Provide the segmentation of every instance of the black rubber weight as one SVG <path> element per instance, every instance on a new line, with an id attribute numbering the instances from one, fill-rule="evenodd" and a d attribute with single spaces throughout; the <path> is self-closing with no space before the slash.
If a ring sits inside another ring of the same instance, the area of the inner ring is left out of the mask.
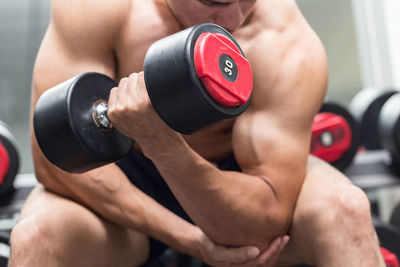
<path id="1" fill-rule="evenodd" d="M 96 73 L 86 73 L 77 76 L 45 92 L 40 98 L 37 103 L 34 114 L 34 124 L 35 134 L 39 145 L 46 157 L 55 165 L 64 170 L 69 172 L 80 173 L 113 162 L 122 158 L 126 155 L 131 148 L 133 141 L 124 136 L 115 129 L 108 131 L 103 131 L 97 127 L 92 117 L 93 106 L 95 102 L 102 99 L 108 100 L 110 90 L 117 85 L 115 81 L 102 74 Z"/>
<path id="2" fill-rule="evenodd" d="M 385 103 L 390 97 L 399 91 L 392 89 L 381 90 L 377 88 L 369 88 L 361 91 L 353 98 L 349 108 L 350 112 L 354 117 L 358 123 L 360 127 L 360 140 L 361 144 L 367 149 L 372 150 L 377 149 L 381 149 L 382 147 L 378 131 L 378 118 L 382 107 Z"/>
<path id="3" fill-rule="evenodd" d="M 10 249 L 9 242 L 9 238 L 10 236 L 8 232 L 0 231 L 0 267 L 6 267 L 8 264 Z"/>
<path id="4" fill-rule="evenodd" d="M 163 120 L 173 129 L 184 134 L 189 134 L 206 126 L 221 120 L 238 116 L 246 109 L 250 102 L 250 98 L 245 104 L 235 107 L 226 107 L 219 104 L 212 98 L 204 88 L 197 75 L 194 64 L 194 50 L 197 39 L 204 32 L 219 33 L 225 36 L 234 42 L 239 49 L 239 45 L 229 33 L 218 25 L 206 23 L 195 26 L 162 39 L 154 43 L 149 49 L 146 55 L 144 65 L 144 71 L 146 87 L 153 106 Z"/>
<path id="5" fill-rule="evenodd" d="M 378 218 L 374 216 L 373 218 L 373 222 L 380 242 L 380 245 L 388 250 L 393 253 L 400 259 L 400 230 L 393 226 L 394 225 L 384 223 Z"/>
<path id="6" fill-rule="evenodd" d="M 7 125 L 0 121 L 0 141 L 7 151 L 9 158 L 9 169 L 4 179 L 3 184 L 0 185 L 0 198 L 1 198 L 9 193 L 14 190 L 13 184 L 19 169 L 19 154 L 17 149 L 16 142 Z"/>
<path id="7" fill-rule="evenodd" d="M 382 143 L 382 146 L 390 152 L 394 160 L 394 162 L 399 163 L 400 159 L 400 94 L 396 94 L 389 98 L 383 106 L 381 111 L 379 115 L 378 123 L 378 127 L 380 135 L 380 139 Z"/>
<path id="8" fill-rule="evenodd" d="M 341 158 L 331 163 L 334 167 L 342 171 L 346 169 L 351 163 L 356 154 L 359 147 L 360 142 L 359 137 L 359 128 L 357 123 L 354 118 L 347 110 L 347 109 L 338 104 L 329 102 L 325 102 L 321 108 L 320 113 L 326 112 L 335 114 L 340 116 L 344 118 L 350 127 L 352 136 L 351 137 L 352 140 L 350 148 L 345 152 Z"/>
<path id="9" fill-rule="evenodd" d="M 393 211 L 392 215 L 391 216 L 390 223 L 394 226 L 400 231 L 400 202 L 399 202 Z"/>

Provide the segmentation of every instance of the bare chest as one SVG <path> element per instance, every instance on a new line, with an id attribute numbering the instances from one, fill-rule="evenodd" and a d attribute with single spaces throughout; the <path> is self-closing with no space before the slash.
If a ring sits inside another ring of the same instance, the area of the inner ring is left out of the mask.
<path id="1" fill-rule="evenodd" d="M 115 51 L 117 63 L 117 78 L 121 78 L 126 76 L 133 72 L 138 72 L 143 70 L 144 59 L 147 51 L 151 44 L 158 40 L 181 30 L 182 28 L 165 5 L 164 1 L 160 0 L 132 0 L 131 15 L 129 16 L 121 29 L 120 38 L 115 45 Z M 233 34 L 235 38 L 241 46 L 246 55 L 246 48 L 249 42 L 246 34 L 246 30 L 241 30 L 237 34 Z"/>
<path id="2" fill-rule="evenodd" d="M 133 7 L 132 14 L 122 29 L 121 38 L 116 45 L 115 52 L 117 64 L 117 79 L 125 77 L 134 72 L 139 72 L 143 70 L 143 65 L 146 52 L 152 43 L 164 37 L 172 34 L 180 30 L 179 25 L 173 22 L 174 20 L 168 12 L 160 12 L 160 10 L 153 1 L 143 0 L 135 0 Z M 232 153 L 232 128 L 235 120 L 224 121 L 188 136 L 184 136 L 189 145 L 205 158 L 214 161 L 218 161 Z M 135 5 L 143 4 L 139 12 L 135 10 Z"/>

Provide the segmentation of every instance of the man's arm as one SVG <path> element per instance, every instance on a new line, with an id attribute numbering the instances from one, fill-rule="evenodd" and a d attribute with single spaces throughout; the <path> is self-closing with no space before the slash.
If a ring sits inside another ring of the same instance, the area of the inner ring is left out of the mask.
<path id="1" fill-rule="evenodd" d="M 44 91 L 61 82 L 83 72 L 94 71 L 102 73 L 115 78 L 115 64 L 112 52 L 114 39 L 118 37 L 117 33 L 124 16 L 127 7 L 112 4 L 108 1 L 101 1 L 91 5 L 89 1 L 60 1 L 53 1 L 51 21 L 43 41 L 35 63 L 33 79 L 32 104 L 32 110 L 37 100 Z M 193 230 L 193 226 L 174 215 L 132 185 L 122 171 L 114 164 L 86 173 L 78 175 L 64 172 L 50 164 L 41 152 L 31 126 L 31 139 L 36 177 L 47 189 L 80 202 L 89 207 L 107 219 L 124 227 L 137 230 L 171 244 L 179 249 L 185 249 L 188 234 Z M 98 19 L 86 19 L 91 16 Z M 130 1 L 119 1 L 122 3 Z"/>
<path id="2" fill-rule="evenodd" d="M 109 221 L 127 228 L 133 229 L 158 239 L 178 250 L 203 259 L 209 263 L 214 263 L 219 260 L 223 261 L 242 262 L 248 260 L 247 248 L 234 249 L 230 250 L 220 247 L 216 247 L 197 227 L 187 222 L 169 211 L 132 185 L 124 174 L 114 163 L 80 175 L 66 173 L 49 163 L 40 150 L 34 135 L 31 116 L 31 141 L 36 177 L 47 189 L 58 194 L 72 199 L 88 207 Z M 124 15 L 130 8 L 123 4 L 131 1 L 119 1 L 117 5 L 112 1 L 53 0 L 51 21 L 41 46 L 35 63 L 33 79 L 31 114 L 38 99 L 44 91 L 69 78 L 83 72 L 93 71 L 102 73 L 115 78 L 115 63 L 113 55 L 113 45 L 118 35 L 120 25 L 124 19 Z"/>
<path id="3" fill-rule="evenodd" d="M 276 11 L 276 16 L 288 15 L 287 25 L 260 33 L 247 54 L 254 71 L 254 92 L 251 106 L 235 123 L 233 134 L 234 153 L 243 172 L 235 172 L 221 171 L 192 150 L 180 135 L 167 128 L 153 112 L 144 87 L 143 74 L 132 75 L 120 87 L 113 90 L 111 98 L 119 100 L 117 104 L 110 101 L 109 115 L 115 126 L 124 133 L 136 140 L 146 154 L 155 164 L 183 207 L 191 217 L 210 238 L 219 243 L 227 245 L 238 245 L 255 244 L 261 248 L 265 247 L 274 237 L 283 235 L 288 229 L 298 194 L 304 178 L 309 147 L 310 131 L 312 120 L 322 101 L 326 86 L 326 64 L 325 53 L 319 40 L 309 27 L 296 7 L 292 6 L 290 14 L 283 14 Z M 120 99 L 128 99 L 123 105 Z"/>

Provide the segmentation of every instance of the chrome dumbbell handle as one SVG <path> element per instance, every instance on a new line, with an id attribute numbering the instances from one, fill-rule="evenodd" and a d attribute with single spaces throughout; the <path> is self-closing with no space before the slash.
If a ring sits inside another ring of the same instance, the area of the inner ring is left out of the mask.
<path id="1" fill-rule="evenodd" d="M 95 123 L 101 130 L 105 131 L 109 131 L 113 129 L 113 126 L 111 122 L 108 118 L 107 116 L 108 106 L 108 102 L 105 100 L 99 100 L 94 103 L 92 116 Z"/>

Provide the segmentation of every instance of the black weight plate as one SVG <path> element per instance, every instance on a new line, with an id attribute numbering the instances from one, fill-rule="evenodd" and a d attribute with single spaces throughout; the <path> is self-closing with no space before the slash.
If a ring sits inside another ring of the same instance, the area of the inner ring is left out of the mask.
<path id="1" fill-rule="evenodd" d="M 3 256 L 0 256 L 0 267 L 7 267 L 8 263 L 8 258 Z"/>
<path id="2" fill-rule="evenodd" d="M 352 100 L 349 108 L 350 112 L 354 117 L 360 126 L 360 139 L 361 145 L 365 146 L 365 148 L 371 150 L 378 149 L 382 148 L 381 142 L 379 138 L 378 127 L 378 119 L 381 108 L 390 97 L 398 92 L 398 91 L 394 89 L 390 89 L 380 90 L 377 88 L 369 88 L 363 90 L 356 95 Z"/>
<path id="3" fill-rule="evenodd" d="M 379 115 L 378 123 L 378 127 L 380 135 L 380 139 L 384 148 L 390 151 L 395 162 L 399 162 L 400 158 L 400 94 L 396 94 L 389 98 L 383 106 Z"/>
<path id="4" fill-rule="evenodd" d="M 388 250 L 393 253 L 400 259 L 400 232 L 397 228 L 392 225 L 388 224 L 386 224 L 383 222 L 378 218 L 374 216 L 373 219 L 374 226 L 377 233 L 380 244 L 380 245 Z"/>
<path id="5" fill-rule="evenodd" d="M 123 158 L 132 147 L 133 141 L 124 136 L 115 129 L 108 131 L 103 131 L 98 128 L 92 118 L 93 108 L 94 103 L 99 100 L 108 100 L 110 90 L 117 85 L 115 81 L 102 74 L 96 73 L 86 73 L 77 76 L 45 92 L 38 101 L 35 109 L 34 120 L 35 135 L 43 152 L 50 162 L 62 169 L 69 172 L 80 173 L 96 168 Z"/>
<path id="6" fill-rule="evenodd" d="M 14 190 L 13 184 L 19 168 L 19 154 L 17 149 L 16 142 L 13 136 L 8 128 L 4 123 L 0 121 L 0 141 L 7 151 L 9 158 L 9 169 L 4 179 L 2 184 L 0 186 L 0 198 L 7 196 Z"/>
<path id="7" fill-rule="evenodd" d="M 390 223 L 394 226 L 400 231 L 400 202 L 399 202 L 393 211 L 392 215 L 391 216 Z"/>
<path id="8" fill-rule="evenodd" d="M 0 243 L 7 244 L 9 245 L 10 237 L 10 231 L 5 231 L 1 230 L 0 233 Z"/>
<path id="9" fill-rule="evenodd" d="M 6 267 L 8 263 L 9 256 L 10 250 L 9 242 L 10 236 L 10 232 L 8 231 L 0 231 L 0 267 Z"/>
<path id="10" fill-rule="evenodd" d="M 204 88 L 200 80 L 197 76 L 194 63 L 194 50 L 197 39 L 204 32 L 219 33 L 225 36 L 234 42 L 239 49 L 241 49 L 234 39 L 226 30 L 215 24 L 205 23 L 187 29 L 162 39 L 154 43 L 149 49 L 146 54 L 144 65 L 144 72 L 146 87 L 153 106 L 162 119 L 173 129 L 184 134 L 189 134 L 215 122 L 240 115 L 246 109 L 250 102 L 250 98 L 245 104 L 235 107 L 226 107 L 216 102 L 208 93 Z"/>
<path id="11" fill-rule="evenodd" d="M 353 117 L 347 110 L 347 109 L 338 104 L 330 102 L 325 102 L 320 109 L 319 113 L 332 113 L 336 115 L 341 116 L 348 124 L 351 130 L 351 145 L 347 151 L 343 155 L 341 158 L 331 163 L 334 167 L 342 171 L 346 169 L 351 163 L 353 159 L 356 154 L 359 147 L 359 131 L 357 123 Z"/>
<path id="12" fill-rule="evenodd" d="M 5 255 L 1 255 L 1 248 L 0 249 L 0 267 L 7 267 L 8 265 L 8 257 Z M 4 251 L 5 250 L 9 251 L 10 250 L 9 246 L 5 245 L 0 243 L 0 247 L 4 247 L 3 246 L 5 247 Z M 7 253 L 6 251 L 4 254 Z"/>

